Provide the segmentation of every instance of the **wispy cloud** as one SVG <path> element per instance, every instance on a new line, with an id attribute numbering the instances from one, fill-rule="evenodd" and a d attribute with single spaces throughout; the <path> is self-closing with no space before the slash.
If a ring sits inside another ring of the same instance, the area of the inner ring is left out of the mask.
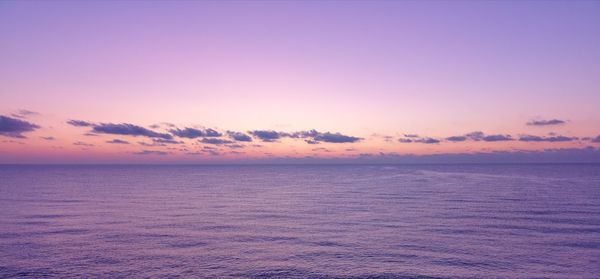
<path id="1" fill-rule="evenodd" d="M 80 127 L 90 127 L 94 125 L 92 122 L 89 122 L 81 120 L 68 120 L 66 123 L 73 126 Z"/>
<path id="2" fill-rule="evenodd" d="M 39 115 L 39 113 L 37 112 L 32 111 L 24 109 L 21 109 L 16 112 L 11 114 L 11 116 L 18 118 L 27 118 L 28 116 Z"/>
<path id="3" fill-rule="evenodd" d="M 526 123 L 527 125 L 532 126 L 542 126 L 561 125 L 566 123 L 566 121 L 565 120 L 555 119 L 550 119 L 548 120 L 532 120 Z"/>
<path id="4" fill-rule="evenodd" d="M 129 142 L 124 140 L 118 139 L 112 139 L 114 140 L 106 141 L 106 143 L 113 144 L 130 144 Z"/>
<path id="5" fill-rule="evenodd" d="M 579 139 L 575 137 L 571 137 L 556 135 L 557 136 L 544 137 L 532 135 L 522 135 L 519 137 L 519 141 L 528 142 L 566 142 L 578 140 Z"/>
<path id="6" fill-rule="evenodd" d="M 91 147 L 95 145 L 93 144 L 91 144 L 80 141 L 77 141 L 72 144 L 74 145 L 80 146 Z"/>
<path id="7" fill-rule="evenodd" d="M 169 152 L 162 151 L 150 150 L 143 150 L 139 152 L 133 152 L 133 154 L 138 155 L 165 155 L 172 154 Z"/>

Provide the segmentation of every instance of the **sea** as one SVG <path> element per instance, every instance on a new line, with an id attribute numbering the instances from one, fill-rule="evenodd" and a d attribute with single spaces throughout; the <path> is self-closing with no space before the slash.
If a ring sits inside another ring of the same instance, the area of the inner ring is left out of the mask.
<path id="1" fill-rule="evenodd" d="M 382 278 L 600 278 L 600 164 L 487 164 L 479 165 L 0 165 L 0 278 Z"/>

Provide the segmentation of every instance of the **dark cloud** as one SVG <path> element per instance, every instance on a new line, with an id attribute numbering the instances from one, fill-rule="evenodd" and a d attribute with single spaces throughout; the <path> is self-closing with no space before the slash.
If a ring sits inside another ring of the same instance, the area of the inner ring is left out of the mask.
<path id="1" fill-rule="evenodd" d="M 312 138 L 316 141 L 332 143 L 353 143 L 362 140 L 361 138 L 350 136 L 345 135 L 338 133 L 333 133 L 328 132 L 324 133 L 321 133 Z"/>
<path id="2" fill-rule="evenodd" d="M 483 139 L 485 136 L 483 132 L 479 131 L 476 131 L 469 133 L 464 136 L 470 139 L 470 140 L 479 141 L 483 140 Z"/>
<path id="3" fill-rule="evenodd" d="M 217 131 L 213 129 L 207 128 L 209 129 L 204 129 L 188 128 L 180 129 L 176 128 L 178 129 L 173 129 L 169 130 L 173 135 L 184 138 L 188 138 L 192 139 L 202 137 L 219 137 L 223 135 Z"/>
<path id="4" fill-rule="evenodd" d="M 251 142 L 252 140 L 252 138 L 248 135 L 244 133 L 231 131 L 227 131 L 228 136 L 236 141 L 245 142 Z"/>
<path id="5" fill-rule="evenodd" d="M 302 131 L 293 133 L 290 135 L 289 136 L 293 138 L 304 138 L 311 137 L 313 138 L 318 136 L 322 134 L 314 129 L 311 130 L 307 131 Z"/>
<path id="6" fill-rule="evenodd" d="M 139 155 L 165 155 L 172 154 L 169 152 L 160 151 L 152 150 L 143 150 L 139 152 L 135 152 L 132 154 Z"/>
<path id="7" fill-rule="evenodd" d="M 362 140 L 362 138 L 344 135 L 338 132 L 338 133 L 325 132 L 323 133 L 317 131 L 313 129 L 308 131 L 302 131 L 289 134 L 279 133 L 283 136 L 287 136 L 291 138 L 310 138 L 304 141 L 310 144 L 316 144 L 320 142 L 335 143 L 353 143 Z"/>
<path id="8" fill-rule="evenodd" d="M 172 139 L 172 135 L 164 133 L 159 133 L 140 126 L 135 125 L 126 123 L 117 124 L 109 123 L 101 123 L 93 126 L 93 132 L 97 133 L 112 134 L 134 136 L 142 136 L 154 138 L 168 139 Z"/>
<path id="9" fill-rule="evenodd" d="M 506 141 L 511 141 L 514 139 L 509 135 L 504 135 L 498 134 L 496 135 L 492 135 L 484 136 L 482 139 L 485 141 L 489 142 Z"/>
<path id="10" fill-rule="evenodd" d="M 528 125 L 531 126 L 546 126 L 557 125 L 561 125 L 566 123 L 566 121 L 557 119 L 552 119 L 548 120 L 533 120 L 529 122 L 525 123 Z"/>
<path id="11" fill-rule="evenodd" d="M 114 140 L 106 141 L 106 143 L 113 144 L 129 144 L 129 142 L 124 140 L 118 139 L 112 139 Z"/>
<path id="12" fill-rule="evenodd" d="M 217 138 L 202 138 L 200 141 L 200 142 L 208 144 L 220 145 L 225 144 L 229 144 L 233 143 L 233 141 Z"/>
<path id="13" fill-rule="evenodd" d="M 404 137 L 409 138 L 417 138 L 420 136 L 416 134 L 404 134 Z"/>
<path id="14" fill-rule="evenodd" d="M 55 138 L 51 136 L 48 136 L 44 137 L 40 137 L 40 138 L 48 141 L 52 141 L 56 139 Z"/>
<path id="15" fill-rule="evenodd" d="M 0 135 L 17 138 L 25 138 L 22 133 L 30 132 L 40 128 L 38 125 L 22 120 L 13 118 L 6 116 L 0 115 Z"/>
<path id="16" fill-rule="evenodd" d="M 402 138 L 398 139 L 399 142 L 404 143 L 416 143 L 433 144 L 437 144 L 441 142 L 440 140 L 434 138 L 426 137 L 419 138 L 413 137 L 415 135 L 409 135 L 407 136 L 412 136 L 409 138 Z"/>
<path id="17" fill-rule="evenodd" d="M 68 119 L 67 124 L 78 127 L 89 127 L 94 126 L 94 123 L 89 122 L 80 120 L 69 120 Z"/>
<path id="18" fill-rule="evenodd" d="M 600 143 L 600 135 L 599 135 L 593 139 L 592 138 L 592 142 L 596 143 Z"/>
<path id="19" fill-rule="evenodd" d="M 467 137 L 465 136 L 453 136 L 446 138 L 447 141 L 454 142 L 462 142 L 467 140 Z"/>
<path id="20" fill-rule="evenodd" d="M 573 137 L 560 136 L 560 135 L 556 136 L 544 137 L 532 135 L 523 135 L 519 137 L 519 141 L 528 142 L 565 142 L 574 141 L 578 139 L 579 138 Z"/>
<path id="21" fill-rule="evenodd" d="M 440 140 L 434 138 L 424 137 L 426 138 L 422 138 L 414 140 L 414 142 L 422 143 L 427 144 L 436 144 L 440 143 Z"/>
<path id="22" fill-rule="evenodd" d="M 258 138 L 264 142 L 273 142 L 283 137 L 288 136 L 288 134 L 271 130 L 256 130 L 252 131 L 249 131 L 250 134 Z"/>

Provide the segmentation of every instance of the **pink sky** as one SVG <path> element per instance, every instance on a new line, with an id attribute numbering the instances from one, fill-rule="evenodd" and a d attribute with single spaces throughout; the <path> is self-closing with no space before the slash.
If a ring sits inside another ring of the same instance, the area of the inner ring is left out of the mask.
<path id="1" fill-rule="evenodd" d="M 261 158 L 293 157 L 352 158 L 368 154 L 417 154 L 462 153 L 600 147 L 594 140 L 600 133 L 600 47 L 600 4 L 596 2 L 204 2 L 6 2 L 0 2 L 0 115 L 37 125 L 36 129 L 15 133 L 14 127 L 0 121 L 0 163 L 39 162 L 213 162 Z M 252 141 L 223 144 L 201 143 L 204 137 L 184 138 L 172 134 L 174 142 L 159 146 L 145 146 L 139 142 L 152 143 L 152 136 L 100 132 L 93 136 L 84 135 L 104 124 L 130 123 L 160 133 L 173 134 L 171 126 L 150 127 L 155 124 L 170 123 L 179 128 L 211 128 L 223 134 L 220 140 L 231 140 L 225 132 L 274 131 L 290 134 L 314 129 L 326 138 L 308 145 L 315 137 L 283 138 L 271 143 L 252 135 Z M 464 135 L 478 130 L 487 135 L 511 135 L 512 141 L 497 141 L 469 138 L 461 142 L 449 142 L 448 137 Z M 436 143 L 402 143 L 405 134 L 419 134 L 417 141 L 440 140 Z M 323 135 L 328 132 L 360 139 L 335 142 Z M 533 120 L 564 120 L 556 125 L 526 125 Z M 84 120 L 94 124 L 85 128 L 67 124 L 68 120 Z M 130 144 L 107 144 L 115 138 Z M 526 135 L 542 137 L 529 142 Z M 20 110 L 30 110 L 35 114 L 19 114 Z"/>

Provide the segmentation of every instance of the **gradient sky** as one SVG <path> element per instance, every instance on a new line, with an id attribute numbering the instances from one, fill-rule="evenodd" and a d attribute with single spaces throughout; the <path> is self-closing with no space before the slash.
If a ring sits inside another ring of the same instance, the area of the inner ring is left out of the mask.
<path id="1" fill-rule="evenodd" d="M 239 1 L 164 1 L 101 2 L 81 1 L 1 1 L 0 6 L 0 124 L 0 163 L 97 162 L 238 162 L 263 159 L 283 161 L 296 158 L 343 160 L 361 159 L 477 155 L 495 160 L 490 154 L 525 154 L 569 161 L 600 161 L 600 1 L 426 2 L 384 1 Z M 130 124 L 171 136 L 170 142 L 158 142 L 153 134 L 116 130 L 110 124 Z M 186 138 L 175 135 L 173 130 L 187 128 L 203 131 L 211 127 L 223 136 Z M 249 131 L 277 131 L 281 138 L 269 142 Z M 251 135 L 251 141 L 236 141 L 227 136 L 227 130 Z M 89 125 L 81 128 L 66 123 L 70 120 L 88 121 Z M 319 133 L 308 136 L 298 132 L 314 130 Z M 473 132 L 483 132 L 477 136 L 460 137 Z M 107 143 L 115 139 L 129 144 Z"/>

